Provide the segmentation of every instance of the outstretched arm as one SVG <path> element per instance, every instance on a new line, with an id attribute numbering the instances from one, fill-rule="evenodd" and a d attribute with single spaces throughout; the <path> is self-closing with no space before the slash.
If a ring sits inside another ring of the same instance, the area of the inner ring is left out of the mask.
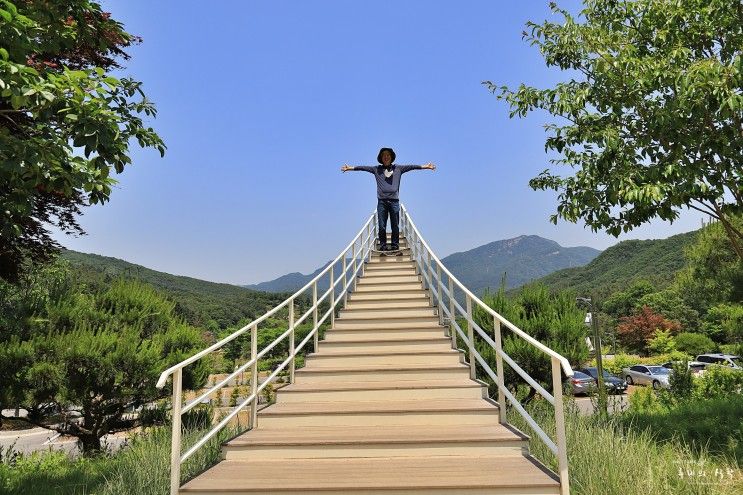
<path id="1" fill-rule="evenodd" d="M 405 173 L 411 170 L 432 170 L 432 171 L 436 169 L 436 165 L 430 162 L 423 165 L 397 165 L 401 169 L 401 173 Z"/>
<path id="2" fill-rule="evenodd" d="M 346 164 L 345 164 L 341 167 L 341 171 L 345 173 L 347 171 L 364 171 L 373 173 L 375 168 L 374 166 L 350 166 Z"/>

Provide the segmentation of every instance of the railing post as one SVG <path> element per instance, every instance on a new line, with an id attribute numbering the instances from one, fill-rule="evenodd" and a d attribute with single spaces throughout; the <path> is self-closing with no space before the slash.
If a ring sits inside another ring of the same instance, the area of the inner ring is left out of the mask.
<path id="1" fill-rule="evenodd" d="M 257 392 L 258 384 L 258 363 L 256 358 L 251 367 L 250 390 L 251 390 L 250 394 L 254 396 Z M 256 395 L 250 405 L 250 419 L 249 423 L 251 430 L 257 427 L 257 412 L 258 398 Z M 251 359 L 254 359 L 257 355 L 257 351 L 258 331 L 257 324 L 254 324 L 251 328 Z"/>
<path id="2" fill-rule="evenodd" d="M 170 491 L 171 495 L 178 495 L 180 490 L 180 478 L 181 436 L 182 380 L 182 368 L 178 368 L 173 375 L 173 391 L 171 413 L 172 411 L 172 428 L 171 451 L 171 470 Z"/>
<path id="3" fill-rule="evenodd" d="M 334 263 L 330 269 L 330 303 L 331 313 L 330 317 L 331 323 L 331 327 L 334 327 L 335 315 L 335 294 L 334 281 L 335 283 L 334 274 Z"/>
<path id="4" fill-rule="evenodd" d="M 570 491 L 569 486 L 568 465 L 564 411 L 562 387 L 562 372 L 560 362 L 556 357 L 552 357 L 552 373 L 556 428 L 556 437 L 558 464 L 558 472 L 560 479 L 560 491 L 561 495 L 569 495 Z"/>
<path id="5" fill-rule="evenodd" d="M 289 364 L 289 383 L 294 383 L 295 371 L 296 364 L 295 363 L 295 314 L 294 299 L 290 299 L 289 304 L 289 327 L 291 331 L 289 336 L 290 340 L 289 350 L 289 354 L 292 358 Z"/>
<path id="6" fill-rule="evenodd" d="M 472 303 L 471 296 L 467 293 L 466 298 L 467 323 L 468 335 L 470 374 L 471 379 L 476 379 L 476 363 L 474 337 L 474 328 L 472 322 Z"/>
<path id="7" fill-rule="evenodd" d="M 357 255 L 356 242 L 354 242 L 352 248 L 353 266 L 352 264 L 353 272 L 353 291 L 357 290 L 356 289 L 357 273 L 356 273 L 358 268 L 357 261 Z"/>
<path id="8" fill-rule="evenodd" d="M 433 285 L 433 273 L 431 261 L 432 259 L 432 255 L 430 251 L 427 251 L 427 260 L 428 282 L 428 287 L 431 305 L 431 307 L 435 305 Z"/>
<path id="9" fill-rule="evenodd" d="M 347 306 L 347 281 L 348 283 L 347 276 L 347 252 L 343 252 L 343 261 L 342 265 L 343 269 L 343 283 L 342 287 L 343 297 L 343 307 Z"/>
<path id="10" fill-rule="evenodd" d="M 442 275 L 441 264 L 437 262 L 437 279 L 438 301 L 437 310 L 439 318 L 439 324 L 443 326 L 443 312 L 441 308 L 443 304 L 442 283 Z"/>
<path id="11" fill-rule="evenodd" d="M 453 349 L 457 349 L 457 334 L 456 329 L 454 325 L 456 321 L 455 309 L 454 302 L 454 287 L 453 280 L 450 275 L 448 278 L 449 302 L 450 331 L 451 332 L 452 346 Z"/>
<path id="12" fill-rule="evenodd" d="M 498 394 L 499 414 L 499 420 L 501 424 L 507 424 L 507 419 L 506 414 L 507 410 L 507 406 L 504 391 L 504 383 L 505 381 L 502 354 L 502 336 L 500 320 L 494 317 L 494 335 L 496 346 L 496 366 Z"/>
<path id="13" fill-rule="evenodd" d="M 318 316 L 318 303 L 317 280 L 313 284 L 313 327 L 314 331 L 313 342 L 313 348 L 314 352 L 318 352 L 319 342 Z"/>

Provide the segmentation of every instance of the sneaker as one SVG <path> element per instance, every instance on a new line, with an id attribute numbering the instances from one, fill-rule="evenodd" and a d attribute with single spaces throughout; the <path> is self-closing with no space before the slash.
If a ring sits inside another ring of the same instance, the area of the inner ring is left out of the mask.
<path id="1" fill-rule="evenodd" d="M 390 248 L 389 250 L 392 251 L 397 251 L 399 250 L 399 246 L 393 244 Z"/>
<path id="2" fill-rule="evenodd" d="M 382 244 L 379 248 L 378 250 L 381 251 L 388 251 L 389 249 L 388 245 L 384 244 Z"/>

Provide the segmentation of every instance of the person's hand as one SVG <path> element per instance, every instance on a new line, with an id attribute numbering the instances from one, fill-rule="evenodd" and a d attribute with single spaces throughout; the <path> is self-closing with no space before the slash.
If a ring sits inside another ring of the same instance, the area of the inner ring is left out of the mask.
<path id="1" fill-rule="evenodd" d="M 426 164 L 421 168 L 428 169 L 432 170 L 432 171 L 436 169 L 436 165 L 430 162 Z"/>
<path id="2" fill-rule="evenodd" d="M 350 166 L 346 164 L 345 164 L 341 167 L 341 171 L 345 173 L 346 171 L 353 170 L 353 167 Z"/>

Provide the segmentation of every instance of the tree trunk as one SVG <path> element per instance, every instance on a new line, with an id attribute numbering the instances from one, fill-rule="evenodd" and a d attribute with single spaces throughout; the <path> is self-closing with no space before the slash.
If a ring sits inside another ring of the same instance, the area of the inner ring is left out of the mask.
<path id="1" fill-rule="evenodd" d="M 94 454 L 101 451 L 102 447 L 100 438 L 94 434 L 78 434 L 78 438 L 84 455 Z"/>

